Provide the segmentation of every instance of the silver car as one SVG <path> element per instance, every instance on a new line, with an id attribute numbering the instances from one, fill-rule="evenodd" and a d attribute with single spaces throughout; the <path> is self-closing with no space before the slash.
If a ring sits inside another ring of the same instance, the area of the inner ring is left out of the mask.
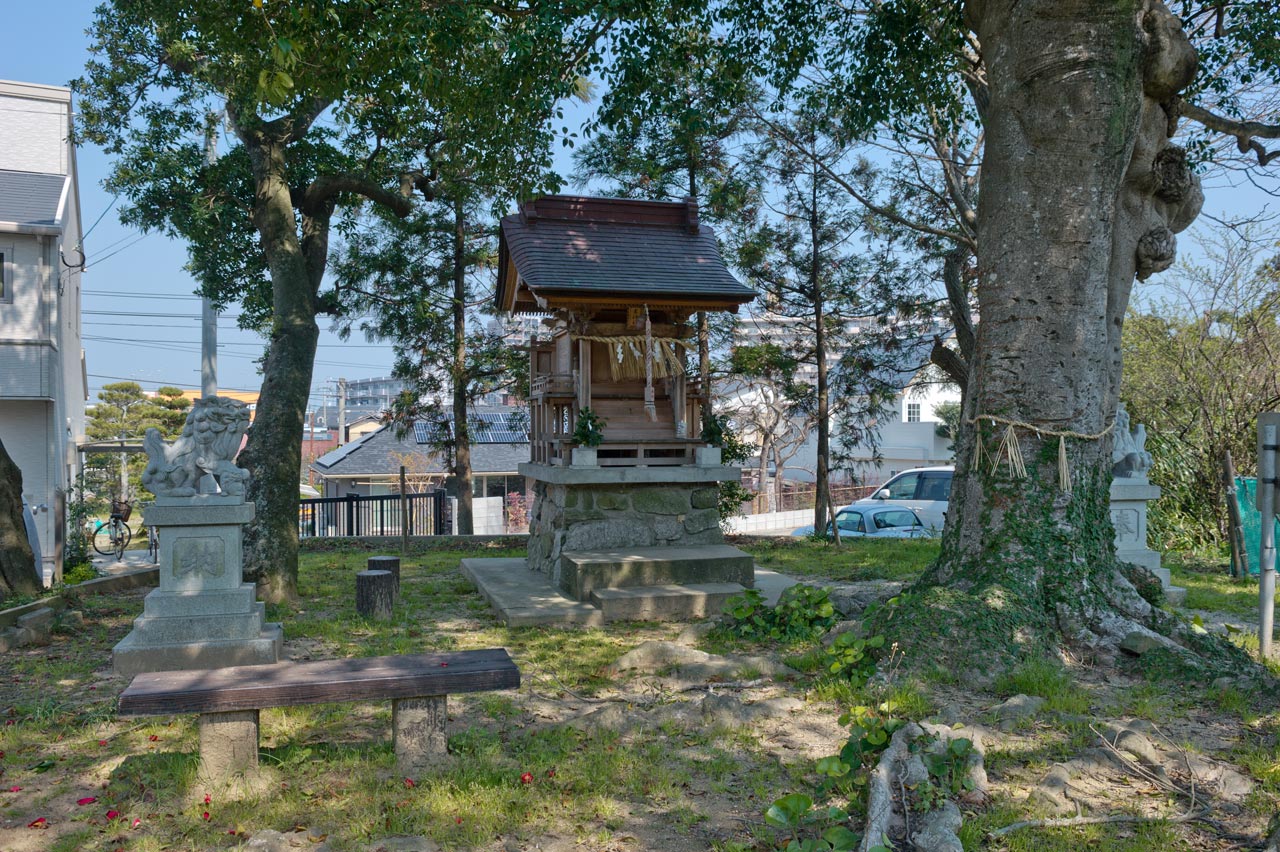
<path id="1" fill-rule="evenodd" d="M 932 534 L 939 535 L 944 525 L 954 471 L 954 466 L 939 466 L 908 470 L 894 476 L 873 493 L 871 497 L 859 500 L 852 504 L 852 508 L 865 508 L 889 505 L 912 509 L 917 513 Z"/>
<path id="2" fill-rule="evenodd" d="M 895 506 L 860 507 L 855 505 L 838 510 L 834 520 L 842 537 L 917 538 L 927 537 L 928 531 L 921 519 L 914 511 Z M 812 536 L 814 529 L 812 524 L 793 531 L 792 536 Z M 824 537 L 831 538 L 831 524 L 828 523 Z"/>

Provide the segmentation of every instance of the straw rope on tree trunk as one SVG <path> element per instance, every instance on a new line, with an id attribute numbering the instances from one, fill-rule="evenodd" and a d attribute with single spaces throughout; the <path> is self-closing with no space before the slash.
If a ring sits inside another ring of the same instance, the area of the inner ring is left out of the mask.
<path id="1" fill-rule="evenodd" d="M 1002 461 L 1007 463 L 1010 476 L 1015 479 L 1026 478 L 1026 467 L 1017 435 L 1017 429 L 1035 433 L 1039 437 L 1055 437 L 1059 438 L 1058 459 L 1059 488 L 1069 495 L 1072 491 L 1071 479 L 1065 443 L 1067 438 L 1091 441 L 1100 440 L 1113 431 L 1115 424 L 1114 419 L 1102 430 L 1096 433 L 1086 433 L 1073 430 L 1056 430 L 1023 421 L 1010 419 L 988 414 L 980 414 L 964 422 L 975 426 L 985 420 L 997 425 L 1005 426 L 997 451 L 991 460 L 991 472 L 996 473 Z M 974 468 L 981 467 L 986 454 L 982 437 L 980 433 L 975 437 Z"/>

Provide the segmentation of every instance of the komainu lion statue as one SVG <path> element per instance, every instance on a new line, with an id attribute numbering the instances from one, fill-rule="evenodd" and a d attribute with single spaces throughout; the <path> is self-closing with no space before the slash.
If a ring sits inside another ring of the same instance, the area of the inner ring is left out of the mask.
<path id="1" fill-rule="evenodd" d="M 248 476 L 248 471 L 235 466 L 232 460 L 239 451 L 241 440 L 249 424 L 248 409 L 244 404 L 231 398 L 214 396 L 195 400 L 180 436 L 171 444 L 165 443 L 156 428 L 147 429 L 143 444 L 150 460 L 142 476 L 143 484 L 158 496 L 187 497 L 199 494 L 244 495 Z"/>

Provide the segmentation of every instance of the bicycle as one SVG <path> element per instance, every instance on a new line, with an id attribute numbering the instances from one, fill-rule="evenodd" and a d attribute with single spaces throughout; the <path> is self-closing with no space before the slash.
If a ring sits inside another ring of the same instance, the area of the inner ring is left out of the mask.
<path id="1" fill-rule="evenodd" d="M 148 526 L 146 529 L 148 536 L 148 557 L 153 564 L 158 564 L 159 535 L 157 526 Z"/>
<path id="2" fill-rule="evenodd" d="M 132 532 L 127 523 L 133 507 L 127 500 L 112 500 L 109 519 L 98 524 L 94 531 L 92 542 L 94 550 L 104 556 L 115 556 L 117 560 L 122 560 L 124 552 L 132 538 Z"/>

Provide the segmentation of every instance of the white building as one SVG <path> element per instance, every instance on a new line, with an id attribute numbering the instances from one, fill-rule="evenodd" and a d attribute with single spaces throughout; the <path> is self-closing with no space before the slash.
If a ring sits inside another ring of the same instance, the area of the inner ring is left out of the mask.
<path id="1" fill-rule="evenodd" d="M 940 327 L 927 327 L 902 340 L 894 351 L 874 360 L 879 362 L 873 369 L 877 379 L 896 389 L 897 394 L 885 413 L 875 424 L 877 437 L 874 445 L 862 445 L 851 448 L 849 453 L 855 460 L 854 478 L 861 484 L 872 485 L 881 483 L 894 474 L 911 468 L 952 463 L 951 439 L 936 434 L 942 421 L 938 413 L 939 405 L 961 402 L 959 388 L 942 382 L 929 366 L 929 354 L 936 335 L 950 336 L 950 332 Z M 737 338 L 744 343 L 773 342 L 785 346 L 790 336 L 799 333 L 800 325 L 797 320 L 766 315 L 740 327 Z M 795 482 L 814 482 L 817 456 L 816 431 L 811 429 L 807 440 L 787 463 L 782 478 Z M 795 379 L 812 382 L 814 370 L 810 368 L 807 372 L 797 372 Z M 831 369 L 838 370 L 840 353 L 832 353 Z M 831 439 L 833 447 L 841 437 L 833 424 Z M 749 398 L 730 401 L 729 406 L 751 404 Z M 859 325 L 852 324 L 849 331 L 856 334 Z"/>
<path id="2" fill-rule="evenodd" d="M 23 499 L 34 515 L 45 583 L 60 580 L 67 494 L 79 471 L 78 446 L 84 439 L 87 380 L 80 328 L 81 242 L 81 220 L 74 149 L 70 141 L 72 126 L 71 93 L 65 88 L 0 80 L 0 236 L 0 438 L 23 474 Z"/>

